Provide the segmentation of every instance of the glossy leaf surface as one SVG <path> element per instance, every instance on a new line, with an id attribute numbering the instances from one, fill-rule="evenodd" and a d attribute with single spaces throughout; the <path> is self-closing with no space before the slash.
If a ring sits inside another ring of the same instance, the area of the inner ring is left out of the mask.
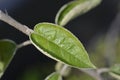
<path id="1" fill-rule="evenodd" d="M 64 28 L 60 26 L 50 23 L 39 23 L 41 24 L 37 24 L 34 29 L 34 33 L 31 34 L 30 38 L 34 46 L 41 51 L 41 52 L 49 57 L 58 61 L 60 61 L 74 67 L 79 68 L 95 68 L 95 67 L 90 61 L 87 53 L 82 44 L 71 32 Z"/>
<path id="2" fill-rule="evenodd" d="M 9 64 L 16 50 L 16 45 L 13 41 L 7 40 L 0 40 L 0 78 L 2 76 L 5 70 Z"/>
<path id="3" fill-rule="evenodd" d="M 73 1 L 68 3 L 63 6 L 59 11 L 56 16 L 55 20 L 56 24 L 63 26 L 67 24 L 69 21 L 73 19 L 79 15 L 81 15 L 87 12 L 98 5 L 101 1 L 102 0 L 75 0 Z"/>
<path id="4" fill-rule="evenodd" d="M 55 72 L 53 73 L 46 78 L 45 80 L 62 80 L 62 78 L 59 73 Z"/>

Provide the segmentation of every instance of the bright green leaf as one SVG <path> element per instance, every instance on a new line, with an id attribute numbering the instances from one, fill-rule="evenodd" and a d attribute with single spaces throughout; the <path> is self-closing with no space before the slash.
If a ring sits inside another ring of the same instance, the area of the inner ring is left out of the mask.
<path id="1" fill-rule="evenodd" d="M 74 67 L 79 68 L 95 68 L 95 67 L 90 61 L 87 53 L 82 44 L 71 32 L 64 28 L 60 26 L 50 23 L 39 23 L 41 24 L 37 24 L 34 29 L 34 34 L 33 32 L 30 36 L 30 39 L 34 46 L 44 54 L 51 58 L 56 60 L 59 61 L 60 61 Z"/>
<path id="2" fill-rule="evenodd" d="M 87 12 L 98 5 L 101 1 L 102 0 L 75 0 L 73 1 L 68 3 L 63 6 L 59 11 L 56 16 L 55 20 L 56 24 L 63 26 L 65 25 L 71 20 L 78 16 L 83 14 Z"/>
<path id="3" fill-rule="evenodd" d="M 9 64 L 16 50 L 16 45 L 13 41 L 7 40 L 0 40 L 0 77 L 1 77 Z"/>
<path id="4" fill-rule="evenodd" d="M 62 78 L 59 73 L 55 72 L 53 73 L 46 78 L 45 80 L 62 80 Z"/>
<path id="5" fill-rule="evenodd" d="M 117 64 L 113 66 L 110 68 L 110 75 L 118 79 L 120 79 L 120 64 Z"/>

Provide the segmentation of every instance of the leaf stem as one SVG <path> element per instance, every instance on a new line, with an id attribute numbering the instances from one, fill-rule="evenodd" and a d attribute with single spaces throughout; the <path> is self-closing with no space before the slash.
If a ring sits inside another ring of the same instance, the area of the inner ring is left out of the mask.
<path id="1" fill-rule="evenodd" d="M 18 50 L 20 48 L 31 44 L 31 42 L 32 41 L 28 40 L 22 43 L 17 46 Z"/>
<path id="2" fill-rule="evenodd" d="M 12 26 L 18 30 L 22 32 L 28 36 L 33 32 L 33 30 L 29 28 L 25 25 L 22 24 L 18 22 L 14 19 L 0 10 L 0 20 L 5 22 Z"/>
<path id="3" fill-rule="evenodd" d="M 68 67 L 68 65 L 64 64 L 60 72 L 61 75 L 64 76 L 64 74 L 66 71 Z"/>

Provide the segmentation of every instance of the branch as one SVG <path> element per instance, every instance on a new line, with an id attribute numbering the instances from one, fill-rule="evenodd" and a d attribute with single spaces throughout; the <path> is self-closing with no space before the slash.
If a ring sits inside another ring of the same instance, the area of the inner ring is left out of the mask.
<path id="1" fill-rule="evenodd" d="M 96 69 L 80 69 L 81 71 L 87 74 L 92 77 L 96 80 L 103 80 L 103 79 L 99 73 L 98 73 Z"/>
<path id="2" fill-rule="evenodd" d="M 101 68 L 97 70 L 97 73 L 100 74 L 105 73 L 110 71 L 110 69 L 108 68 Z"/>
<path id="3" fill-rule="evenodd" d="M 18 22 L 14 19 L 0 10 L 0 20 L 5 22 L 12 26 L 18 30 L 22 32 L 28 36 L 33 32 L 33 30 L 29 28 L 25 25 L 22 25 L 22 24 Z"/>
<path id="4" fill-rule="evenodd" d="M 60 73 L 63 77 L 65 73 L 69 66 L 65 64 L 64 64 L 60 72 Z"/>
<path id="5" fill-rule="evenodd" d="M 61 76 L 65 76 L 64 77 L 68 75 L 70 73 L 71 69 L 71 67 L 66 64 L 60 63 L 62 62 L 57 62 L 56 67 L 55 65 L 56 72 L 59 72 Z"/>
<path id="6" fill-rule="evenodd" d="M 109 69 L 107 68 L 100 68 L 98 69 L 80 69 L 81 71 L 87 74 L 92 77 L 96 80 L 104 80 L 102 76 L 100 75 L 103 73 L 109 72 Z"/>

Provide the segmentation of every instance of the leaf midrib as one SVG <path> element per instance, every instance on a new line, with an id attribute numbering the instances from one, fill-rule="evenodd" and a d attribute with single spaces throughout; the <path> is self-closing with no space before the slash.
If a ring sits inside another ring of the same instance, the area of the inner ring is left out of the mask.
<path id="1" fill-rule="evenodd" d="M 87 65 L 90 66 L 90 65 L 85 62 L 83 61 L 85 60 L 80 59 L 69 52 L 67 51 L 63 48 L 58 45 L 55 44 L 57 43 L 53 43 L 55 42 L 49 40 L 45 37 L 39 34 L 40 33 L 34 33 L 42 37 L 50 42 L 55 45 L 59 47 L 60 48 L 68 53 L 70 53 L 71 56 L 75 57 L 75 59 L 77 59 Z M 60 61 L 61 61 L 61 60 L 60 59 Z M 89 61 L 89 63 L 90 63 L 90 62 Z"/>

